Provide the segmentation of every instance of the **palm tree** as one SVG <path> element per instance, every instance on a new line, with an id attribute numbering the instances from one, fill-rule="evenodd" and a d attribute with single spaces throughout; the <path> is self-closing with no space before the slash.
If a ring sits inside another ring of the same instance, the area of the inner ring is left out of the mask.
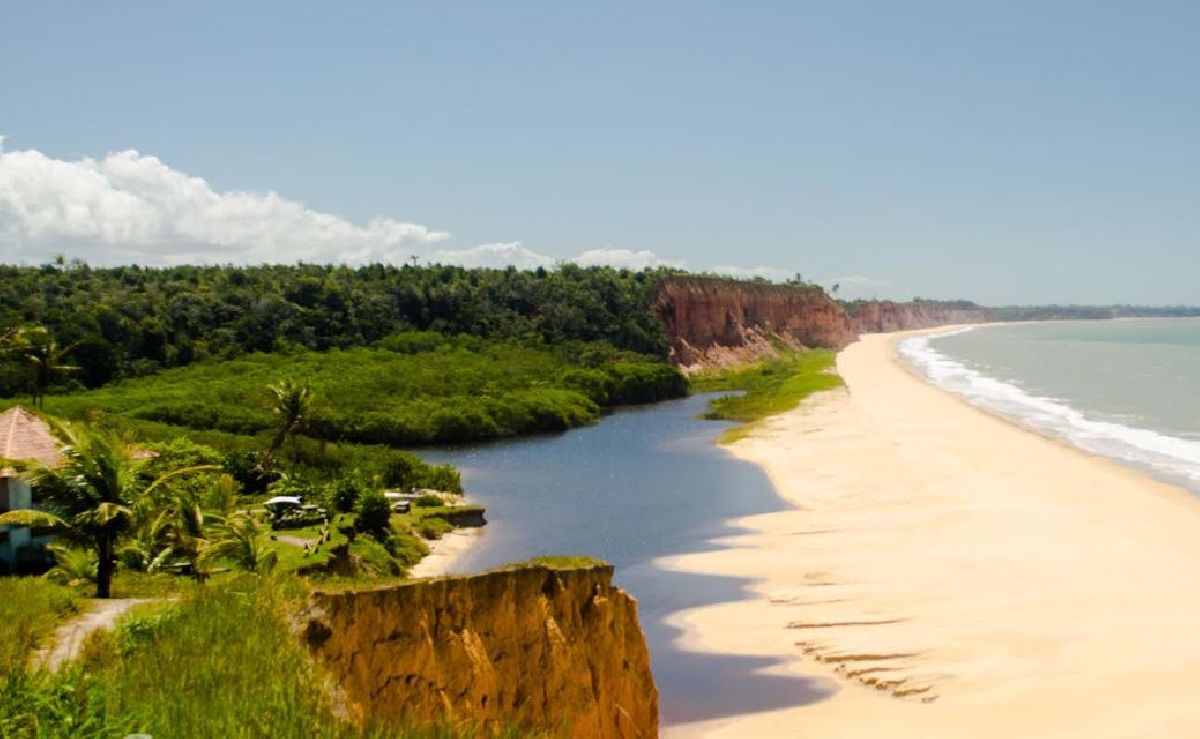
<path id="1" fill-rule="evenodd" d="M 34 468 L 29 474 L 30 480 L 39 497 L 53 509 L 53 514 L 39 511 L 14 511 L 0 515 L 0 524 L 53 526 L 75 540 L 95 550 L 97 557 L 97 598 L 110 598 L 117 542 L 134 521 L 134 506 L 145 496 L 150 495 L 157 486 L 178 475 L 214 469 L 210 466 L 182 468 L 166 472 L 147 485 L 137 474 L 146 460 L 133 458 L 129 445 L 110 432 L 54 421 L 55 434 L 65 443 L 62 464 L 55 467 L 42 466 Z"/>
<path id="2" fill-rule="evenodd" d="M 218 559 L 231 559 L 240 567 L 251 572 L 266 573 L 277 563 L 277 553 L 260 539 L 261 528 L 250 515 L 244 512 L 234 512 L 229 515 L 215 529 L 213 538 L 209 541 L 201 557 L 206 561 Z"/>
<path id="3" fill-rule="evenodd" d="M 77 371 L 79 367 L 63 364 L 63 359 L 76 346 L 60 347 L 48 329 L 39 325 L 21 326 L 4 338 L 7 353 L 14 355 L 26 363 L 31 372 L 30 383 L 33 405 L 40 408 L 44 406 L 44 397 L 49 386 L 58 378 L 68 373 Z"/>
<path id="4" fill-rule="evenodd" d="M 281 420 L 281 426 L 270 446 L 268 456 L 272 456 L 289 436 L 293 437 L 303 429 L 309 418 L 312 408 L 314 395 L 308 383 L 299 383 L 289 378 L 269 386 L 272 410 Z"/>
<path id="5" fill-rule="evenodd" d="M 98 562 L 95 552 L 78 547 L 54 544 L 49 546 L 55 561 L 55 567 L 46 573 L 47 578 L 62 585 L 75 586 L 91 583 L 95 583 L 98 575 Z"/>
<path id="6" fill-rule="evenodd" d="M 205 513 L 196 495 L 181 493 L 167 500 L 153 501 L 144 496 L 132 507 L 133 524 L 126 545 L 120 550 L 119 559 L 129 568 L 150 572 L 156 572 L 178 560 L 183 560 L 197 579 L 203 579 L 198 563 L 206 545 L 213 517 Z"/>

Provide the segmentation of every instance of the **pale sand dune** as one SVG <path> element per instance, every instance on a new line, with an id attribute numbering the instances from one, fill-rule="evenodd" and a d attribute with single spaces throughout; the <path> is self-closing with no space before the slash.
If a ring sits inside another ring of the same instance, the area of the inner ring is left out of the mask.
<path id="1" fill-rule="evenodd" d="M 778 656 L 787 660 L 779 672 L 833 682 L 837 694 L 813 705 L 670 729 L 667 736 L 800 737 L 1200 737 L 1200 505 L 1191 495 L 986 414 L 914 376 L 895 358 L 896 335 L 870 335 L 841 353 L 837 367 L 848 385 L 773 419 L 731 451 L 765 467 L 781 495 L 802 509 L 747 518 L 741 523 L 753 533 L 731 539 L 734 549 L 671 559 L 670 566 L 691 571 L 759 578 L 756 600 L 695 609 L 678 615 L 689 649 Z"/>

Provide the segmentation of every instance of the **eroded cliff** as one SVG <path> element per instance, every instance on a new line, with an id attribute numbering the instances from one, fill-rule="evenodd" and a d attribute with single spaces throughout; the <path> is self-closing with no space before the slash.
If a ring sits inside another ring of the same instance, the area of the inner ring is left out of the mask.
<path id="1" fill-rule="evenodd" d="M 473 721 L 485 729 L 500 726 L 537 727 L 570 737 L 656 737 L 659 707 L 646 644 L 637 619 L 636 601 L 612 584 L 612 566 L 598 564 L 568 568 L 528 565 L 474 575 L 412 582 L 380 589 L 312 594 L 302 625 L 304 637 L 317 661 L 327 670 L 352 720 Z"/>
<path id="2" fill-rule="evenodd" d="M 888 301 L 861 301 L 849 305 L 852 325 L 858 333 L 874 333 L 921 329 L 953 324 L 981 323 L 990 320 L 987 310 L 966 304 L 931 301 L 915 301 L 904 303 Z"/>
<path id="3" fill-rule="evenodd" d="M 724 364 L 774 354 L 776 340 L 792 346 L 842 348 L 856 337 L 845 312 L 818 287 L 790 286 L 702 277 L 680 277 L 663 280 L 654 299 L 653 308 L 668 331 L 670 360 L 684 368 Z"/>
<path id="4" fill-rule="evenodd" d="M 849 312 L 817 286 L 769 284 L 708 277 L 689 276 L 665 278 L 660 284 L 652 306 L 668 332 L 670 360 L 685 370 L 737 363 L 775 355 L 783 346 L 839 349 L 856 339 L 859 333 L 895 331 L 990 320 L 985 310 L 966 302 L 917 301 L 902 303 L 887 301 L 860 301 L 848 304 Z"/>

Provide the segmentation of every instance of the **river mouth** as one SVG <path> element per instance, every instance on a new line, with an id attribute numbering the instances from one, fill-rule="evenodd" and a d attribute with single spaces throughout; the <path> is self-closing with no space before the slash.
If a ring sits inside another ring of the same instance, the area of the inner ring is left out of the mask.
<path id="1" fill-rule="evenodd" d="M 728 521 L 751 515 L 788 509 L 764 473 L 758 466 L 736 459 L 717 445 L 717 437 L 730 424 L 697 419 L 711 394 L 616 411 L 595 425 L 558 435 L 462 447 L 421 450 L 427 461 L 459 466 L 469 495 L 487 507 L 489 526 L 454 569 L 475 571 L 544 554 L 584 554 L 604 559 L 616 566 L 616 582 L 639 600 L 639 614 L 651 654 L 664 726 L 812 703 L 828 696 L 828 687 L 820 681 L 761 674 L 780 660 L 685 651 L 677 645 L 681 632 L 665 620 L 682 609 L 749 598 L 749 580 L 676 572 L 655 565 L 658 558 L 717 549 L 712 540 L 739 532 Z"/>

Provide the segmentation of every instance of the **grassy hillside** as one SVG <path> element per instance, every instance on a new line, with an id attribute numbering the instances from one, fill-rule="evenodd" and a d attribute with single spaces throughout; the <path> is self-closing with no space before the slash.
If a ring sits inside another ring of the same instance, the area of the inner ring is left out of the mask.
<path id="1" fill-rule="evenodd" d="M 121 618 L 115 631 L 93 635 L 79 661 L 54 674 L 29 668 L 28 660 L 35 643 L 45 644 L 55 620 L 69 617 L 76 595 L 42 580 L 0 579 L 0 602 L 13 602 L 18 617 L 0 619 L 0 643 L 7 644 L 0 673 L 0 737 L 118 737 L 136 733 L 155 736 L 268 737 L 434 737 L 452 739 L 477 735 L 470 725 L 412 726 L 352 726 L 336 716 L 321 676 L 290 629 L 290 620 L 305 594 L 303 583 L 295 578 L 262 578 L 240 575 L 201 586 L 189 585 L 173 600 L 145 605 Z M 529 736 L 527 732 L 507 731 L 503 736 Z"/>

